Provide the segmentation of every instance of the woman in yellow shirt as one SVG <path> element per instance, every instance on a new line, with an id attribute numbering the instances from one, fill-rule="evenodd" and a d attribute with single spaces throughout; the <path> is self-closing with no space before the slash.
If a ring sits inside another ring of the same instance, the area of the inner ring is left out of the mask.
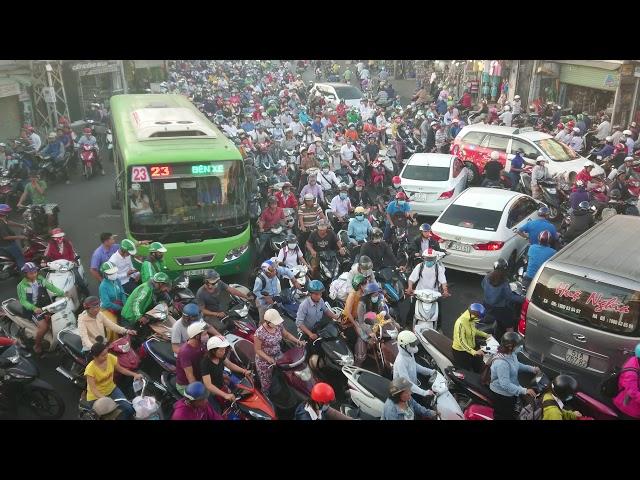
<path id="1" fill-rule="evenodd" d="M 87 366 L 85 370 L 85 374 L 87 381 L 87 400 L 93 404 L 98 398 L 109 397 L 116 401 L 123 411 L 127 418 L 132 418 L 135 412 L 132 406 L 126 399 L 125 395 L 116 385 L 114 381 L 114 374 L 116 371 L 121 374 L 132 377 L 135 379 L 141 379 L 142 375 L 124 368 L 118 364 L 116 356 L 108 352 L 107 344 L 103 343 L 99 341 L 92 346 L 90 351 L 93 359 Z"/>

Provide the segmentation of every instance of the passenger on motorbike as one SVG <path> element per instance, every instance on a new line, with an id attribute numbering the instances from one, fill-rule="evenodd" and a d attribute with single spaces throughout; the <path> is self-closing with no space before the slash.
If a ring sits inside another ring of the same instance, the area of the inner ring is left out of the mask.
<path id="1" fill-rule="evenodd" d="M 539 269 L 545 261 L 552 257 L 557 252 L 549 245 L 552 241 L 553 237 L 552 233 L 548 230 L 543 230 L 538 234 L 537 243 L 529 245 L 528 256 L 528 260 L 527 269 L 523 277 L 523 286 L 527 288 Z"/>
<path id="2" fill-rule="evenodd" d="M 583 415 L 578 411 L 568 410 L 564 409 L 565 403 L 570 401 L 578 391 L 578 383 L 573 376 L 562 374 L 555 377 L 551 384 L 543 394 L 542 403 L 543 411 L 542 420 L 573 420 L 580 419 Z"/>
<path id="3" fill-rule="evenodd" d="M 8 226 L 13 226 L 21 228 L 25 228 L 25 225 L 9 220 L 8 215 L 12 210 L 10 206 L 6 204 L 0 204 L 0 250 L 3 250 L 9 254 L 15 261 L 18 269 L 22 269 L 25 263 L 24 255 L 21 247 L 17 242 L 17 240 L 27 240 L 27 237 L 23 235 L 16 235 Z"/>
<path id="4" fill-rule="evenodd" d="M 452 348 L 454 363 L 456 367 L 480 373 L 484 364 L 483 359 L 484 353 L 482 349 L 476 349 L 476 337 L 489 338 L 490 335 L 476 328 L 475 324 L 485 316 L 485 309 L 483 305 L 478 303 L 473 303 L 460 316 L 454 324 Z"/>
<path id="5" fill-rule="evenodd" d="M 363 330 L 361 330 L 360 325 L 357 320 L 358 316 L 358 307 L 361 299 L 370 280 L 370 278 L 357 272 L 350 283 L 351 289 L 347 297 L 343 311 L 344 318 L 352 328 L 347 325 L 342 324 L 345 329 L 345 334 L 350 341 L 351 346 L 353 347 L 357 336 L 363 338 L 366 336 Z M 351 330 L 353 334 L 348 334 Z"/>
<path id="6" fill-rule="evenodd" d="M 385 403 L 381 420 L 415 420 L 416 416 L 424 418 L 433 419 L 437 418 L 437 413 L 419 404 L 412 396 L 412 390 L 414 386 L 409 380 L 404 377 L 394 377 L 389 389 L 389 396 Z"/>
<path id="7" fill-rule="evenodd" d="M 88 144 L 93 149 L 95 153 L 94 160 L 96 164 L 101 170 L 101 174 L 105 176 L 105 172 L 99 157 L 99 149 L 96 138 L 92 133 L 92 129 L 88 127 L 83 129 L 83 135 L 79 138 L 77 142 L 79 151 L 82 149 L 83 145 Z"/>
<path id="8" fill-rule="evenodd" d="M 206 347 L 209 336 L 207 332 L 208 325 L 203 321 L 198 321 L 189 325 L 187 329 L 188 341 L 180 347 L 176 359 L 176 388 L 180 394 L 184 395 L 185 390 L 188 385 L 194 382 L 202 380 L 201 362 L 206 352 Z"/>
<path id="9" fill-rule="evenodd" d="M 397 266 L 399 262 L 397 258 L 394 254 L 389 244 L 383 240 L 383 231 L 377 227 L 372 229 L 370 241 L 364 244 L 361 249 L 360 253 L 370 258 L 372 262 L 374 271 L 378 271 L 387 266 Z M 404 271 L 404 265 L 400 267 Z"/>
<path id="10" fill-rule="evenodd" d="M 514 306 L 518 307 L 524 301 L 524 297 L 512 291 L 508 280 L 509 264 L 501 257 L 498 261 L 494 262 L 494 270 L 486 275 L 483 279 L 481 285 L 483 289 L 484 297 L 484 304 L 487 317 L 495 320 L 496 324 L 493 334 L 494 338 L 501 338 L 504 333 L 510 331 L 514 331 L 517 325 L 517 318 Z"/>
<path id="11" fill-rule="evenodd" d="M 413 394 L 415 399 L 424 405 L 426 398 L 432 395 L 431 391 L 423 389 L 418 386 L 419 382 L 417 376 L 418 372 L 419 373 L 429 377 L 435 373 L 435 370 L 423 366 L 417 363 L 415 359 L 415 355 L 418 351 L 418 339 L 412 331 L 408 330 L 404 330 L 399 333 L 397 339 L 398 347 L 398 355 L 393 365 L 393 379 L 404 378 L 408 380 L 411 384 L 410 389 Z"/>
<path id="12" fill-rule="evenodd" d="M 407 195 L 403 191 L 397 193 L 395 196 L 395 200 L 390 201 L 386 208 L 386 213 L 387 223 L 385 228 L 384 237 L 386 241 L 390 240 L 391 236 L 399 217 L 403 217 L 412 223 L 417 224 L 417 222 L 414 218 L 414 213 L 410 212 L 411 209 L 409 204 Z"/>
<path id="13" fill-rule="evenodd" d="M 579 204 L 583 202 L 589 202 L 590 196 L 585 187 L 586 185 L 583 180 L 577 180 L 572 192 L 569 196 L 569 200 L 570 206 L 571 211 L 577 210 Z"/>
<path id="14" fill-rule="evenodd" d="M 420 234 L 413 239 L 411 243 L 410 249 L 414 257 L 418 259 L 422 258 L 422 252 L 430 248 L 439 252 L 443 252 L 443 250 L 433 236 L 431 229 L 431 225 L 426 222 L 419 226 Z"/>
<path id="15" fill-rule="evenodd" d="M 576 181 L 581 180 L 583 181 L 584 185 L 588 187 L 589 183 L 592 179 L 591 172 L 594 168 L 594 164 L 590 162 L 586 162 L 583 166 L 584 167 L 576 176 Z"/>
<path id="16" fill-rule="evenodd" d="M 25 277 L 17 284 L 17 291 L 18 299 L 23 308 L 22 317 L 26 319 L 31 319 L 37 326 L 37 331 L 35 337 L 35 342 L 34 351 L 39 355 L 42 351 L 42 339 L 51 326 L 51 318 L 45 315 L 41 316 L 43 307 L 52 304 L 48 291 L 52 292 L 55 296 L 60 297 L 65 296 L 70 297 L 70 292 L 65 293 L 47 280 L 43 276 L 38 273 L 38 268 L 33 262 L 26 262 L 21 269 Z"/>
<path id="17" fill-rule="evenodd" d="M 500 184 L 500 174 L 503 168 L 502 163 L 499 161 L 500 155 L 498 151 L 492 151 L 490 155 L 490 160 L 485 164 L 484 171 L 484 179 L 481 186 L 488 186 L 492 184 Z"/>
<path id="18" fill-rule="evenodd" d="M 517 357 L 516 347 L 522 343 L 522 337 L 516 332 L 507 332 L 501 337 L 499 351 L 492 359 L 490 363 L 491 378 L 489 388 L 493 394 L 494 420 L 516 420 L 515 407 L 518 397 L 524 395 L 536 396 L 536 391 L 520 386 L 518 379 L 518 372 L 523 371 L 538 374 L 541 370 L 537 367 L 520 363 Z"/>
<path id="19" fill-rule="evenodd" d="M 332 387 L 328 383 L 319 382 L 314 385 L 311 392 L 311 398 L 308 400 L 299 404 L 296 409 L 294 415 L 294 420 L 332 420 L 347 420 L 350 419 L 338 411 L 330 407 L 330 403 L 335 401 L 335 393 Z"/>
<path id="20" fill-rule="evenodd" d="M 300 201 L 303 202 L 305 195 L 309 194 L 313 195 L 315 201 L 319 203 L 323 203 L 325 199 L 323 190 L 321 186 L 317 182 L 317 176 L 314 174 L 308 176 L 308 184 L 303 187 L 300 193 Z"/>
<path id="21" fill-rule="evenodd" d="M 192 383 L 187 386 L 183 393 L 184 397 L 175 403 L 172 415 L 171 420 L 223 420 L 224 418 L 214 410 L 213 406 L 208 400 L 209 392 L 206 388 L 203 383 L 198 381 Z"/>
<path id="22" fill-rule="evenodd" d="M 517 230 L 517 234 L 524 238 L 528 238 L 530 246 L 531 245 L 538 243 L 538 239 L 541 232 L 545 230 L 549 231 L 552 239 L 551 242 L 555 241 L 558 237 L 557 231 L 554 225 L 548 220 L 549 210 L 547 207 L 543 206 L 538 209 L 538 219 L 529 221 L 523 226 Z"/>
<path id="23" fill-rule="evenodd" d="M 353 210 L 348 194 L 348 185 L 342 184 L 339 188 L 339 194 L 332 199 L 330 205 L 330 210 L 327 214 L 329 220 L 334 224 L 334 228 L 348 221 L 350 212 Z"/>
<path id="24" fill-rule="evenodd" d="M 161 272 L 165 272 L 168 270 L 164 261 L 163 258 L 167 250 L 160 242 L 152 242 L 149 246 L 149 257 L 142 263 L 140 271 L 141 275 L 141 281 L 142 283 L 146 282 L 154 276 L 154 274 Z"/>
<path id="25" fill-rule="evenodd" d="M 175 356 L 177 356 L 179 350 L 183 344 L 187 342 L 189 338 L 188 333 L 188 327 L 192 324 L 201 320 L 202 320 L 201 313 L 199 306 L 194 303 L 189 303 L 182 309 L 182 317 L 175 322 L 171 329 L 171 345 Z M 207 331 L 210 337 L 221 334 L 211 325 L 207 325 Z"/>
<path id="26" fill-rule="evenodd" d="M 363 275 L 367 280 L 367 282 L 375 282 L 375 279 L 372 259 L 366 255 L 361 254 L 359 258 L 358 262 L 354 263 L 348 274 L 346 280 L 347 284 L 351 286 L 349 291 L 351 292 L 353 281 L 358 274 Z"/>
<path id="27" fill-rule="evenodd" d="M 121 313 L 122 319 L 127 326 L 140 328 L 142 325 L 146 325 L 149 321 L 145 314 L 151 307 L 154 302 L 156 303 L 166 298 L 166 293 L 171 289 L 171 281 L 165 272 L 155 273 L 151 279 L 137 287 L 127 299 Z"/>
<path id="28" fill-rule="evenodd" d="M 90 296 L 84 300 L 83 305 L 85 309 L 78 317 L 78 333 L 82 341 L 83 351 L 88 352 L 97 341 L 99 336 L 103 339 L 107 338 L 107 332 L 113 334 L 114 340 L 118 334 L 123 335 L 127 334 L 136 336 L 137 332 L 120 326 L 101 311 L 101 301 L 98 297 Z"/>

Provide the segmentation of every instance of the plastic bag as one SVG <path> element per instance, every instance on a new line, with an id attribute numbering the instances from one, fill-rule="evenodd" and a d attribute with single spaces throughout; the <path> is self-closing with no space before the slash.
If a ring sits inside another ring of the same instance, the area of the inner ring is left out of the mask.
<path id="1" fill-rule="evenodd" d="M 330 298 L 334 300 L 338 299 L 342 301 L 342 302 L 346 302 L 349 292 L 349 285 L 347 281 L 348 276 L 350 272 L 345 272 L 330 284 L 329 293 Z"/>
<path id="2" fill-rule="evenodd" d="M 138 396 L 133 399 L 132 404 L 136 413 L 135 418 L 138 420 L 160 420 L 160 407 L 155 398 L 151 396 Z"/>

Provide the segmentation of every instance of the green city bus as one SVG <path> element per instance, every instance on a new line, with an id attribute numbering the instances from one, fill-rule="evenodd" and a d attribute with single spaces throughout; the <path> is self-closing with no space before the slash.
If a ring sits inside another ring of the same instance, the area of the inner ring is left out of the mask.
<path id="1" fill-rule="evenodd" d="M 111 98 L 111 106 L 116 184 L 112 206 L 122 208 L 126 235 L 133 240 L 161 241 L 169 251 L 165 254 L 165 261 L 170 274 L 174 278 L 181 274 L 200 277 L 207 269 L 214 268 L 223 276 L 248 270 L 250 263 L 250 230 L 246 196 L 246 182 L 242 156 L 236 147 L 184 96 L 169 94 L 142 94 L 138 95 L 116 95 Z M 140 247 L 139 254 L 147 254 L 147 247 Z"/>

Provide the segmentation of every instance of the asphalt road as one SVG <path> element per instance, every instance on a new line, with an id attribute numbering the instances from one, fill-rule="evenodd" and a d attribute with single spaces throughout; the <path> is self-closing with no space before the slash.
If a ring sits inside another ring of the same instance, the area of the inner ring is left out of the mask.
<path id="1" fill-rule="evenodd" d="M 106 177 L 97 176 L 88 181 L 76 176 L 72 176 L 72 185 L 59 184 L 50 186 L 47 194 L 49 201 L 58 203 L 60 207 L 59 222 L 81 257 L 85 270 L 88 270 L 91 254 L 99 244 L 99 234 L 105 231 L 116 233 L 121 239 L 123 234 L 122 212 L 110 209 L 110 195 L 113 190 L 114 168 L 105 162 Z M 446 271 L 452 297 L 442 300 L 442 328 L 445 335 L 451 337 L 454 322 L 461 312 L 471 303 L 481 300 L 480 276 L 452 271 Z M 81 392 L 54 369 L 60 364 L 60 356 L 50 355 L 37 360 L 43 379 L 51 384 L 62 396 L 66 405 L 64 419 L 77 419 L 77 404 Z M 0 284 L 0 296 L 2 300 L 16 296 L 16 279 L 9 279 Z M 248 272 L 235 276 L 228 280 L 246 285 Z M 97 282 L 89 276 L 90 291 L 97 294 Z M 33 418 L 28 411 L 19 411 L 19 418 Z M 425 221 L 434 221 L 433 217 Z"/>

